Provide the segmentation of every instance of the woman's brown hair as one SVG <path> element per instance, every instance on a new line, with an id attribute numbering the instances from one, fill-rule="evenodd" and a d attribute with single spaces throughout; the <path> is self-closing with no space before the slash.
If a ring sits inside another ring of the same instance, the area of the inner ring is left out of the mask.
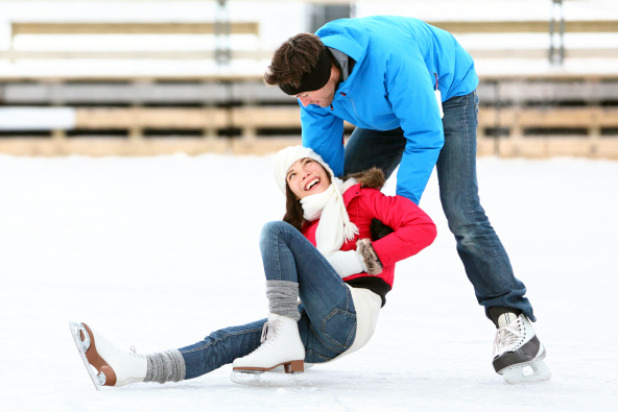
<path id="1" fill-rule="evenodd" d="M 296 196 L 291 190 L 286 183 L 286 212 L 282 220 L 290 224 L 298 230 L 301 231 L 304 220 L 303 214 L 304 214 L 300 200 Z"/>
<path id="2" fill-rule="evenodd" d="M 304 212 L 300 201 L 286 183 L 286 212 L 283 218 L 284 221 L 290 224 L 298 230 L 302 232 L 302 227 L 305 221 L 303 216 Z M 362 188 L 373 188 L 380 190 L 385 183 L 385 176 L 381 169 L 380 169 L 374 167 L 365 171 L 345 176 L 344 181 L 350 178 L 355 178 L 360 183 Z"/>

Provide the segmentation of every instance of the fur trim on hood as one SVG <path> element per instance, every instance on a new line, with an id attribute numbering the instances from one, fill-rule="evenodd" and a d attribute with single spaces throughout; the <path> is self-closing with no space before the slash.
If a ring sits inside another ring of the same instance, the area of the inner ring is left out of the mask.
<path id="1" fill-rule="evenodd" d="M 372 188 L 380 190 L 384 185 L 386 180 L 383 171 L 378 168 L 374 167 L 364 171 L 351 174 L 345 176 L 344 180 L 351 178 L 355 179 L 360 183 L 362 188 Z"/>

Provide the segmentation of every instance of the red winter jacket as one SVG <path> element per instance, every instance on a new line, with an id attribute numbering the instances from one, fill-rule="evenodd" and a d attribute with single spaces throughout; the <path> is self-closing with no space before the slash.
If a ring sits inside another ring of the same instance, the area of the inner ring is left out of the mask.
<path id="1" fill-rule="evenodd" d="M 343 279 L 347 282 L 362 277 L 378 277 L 385 281 L 391 288 L 393 284 L 395 263 L 414 255 L 432 243 L 437 234 L 435 225 L 429 216 L 410 200 L 400 196 L 387 196 L 378 190 L 370 188 L 362 188 L 359 183 L 347 190 L 343 195 L 344 202 L 350 219 L 359 228 L 359 233 L 353 240 L 345 242 L 340 249 L 344 251 L 356 249 L 356 240 L 363 238 L 371 239 L 370 225 L 373 218 L 377 218 L 395 231 L 380 239 L 371 243 L 384 267 L 382 272 L 378 275 L 373 276 L 366 273 L 354 274 Z M 302 229 L 302 233 L 312 244 L 316 245 L 315 233 L 318 225 L 319 219 L 305 224 Z"/>

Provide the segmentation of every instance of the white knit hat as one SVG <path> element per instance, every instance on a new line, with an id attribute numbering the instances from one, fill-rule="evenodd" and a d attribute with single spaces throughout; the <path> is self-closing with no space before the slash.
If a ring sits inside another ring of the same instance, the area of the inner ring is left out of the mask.
<path id="1" fill-rule="evenodd" d="M 274 171 L 275 179 L 277 184 L 284 194 L 286 189 L 286 176 L 289 169 L 296 161 L 305 158 L 311 158 L 323 166 L 331 178 L 331 184 L 325 192 L 303 198 L 300 202 L 304 213 L 303 217 L 308 220 L 320 219 L 315 235 L 317 248 L 324 256 L 328 256 L 334 251 L 339 250 L 344 241 L 352 240 L 358 232 L 357 226 L 351 222 L 345 206 L 342 194 L 349 186 L 356 182 L 352 179 L 345 183 L 335 177 L 331 169 L 321 156 L 309 148 L 298 146 L 292 146 L 281 150 L 276 156 Z"/>
<path id="2" fill-rule="evenodd" d="M 310 148 L 305 147 L 298 145 L 300 146 L 292 146 L 285 148 L 278 152 L 275 159 L 274 174 L 276 182 L 280 189 L 285 194 L 287 172 L 292 165 L 297 161 L 304 158 L 310 158 L 321 164 L 330 175 L 332 181 L 335 177 L 331 169 L 321 156 L 315 152 Z"/>

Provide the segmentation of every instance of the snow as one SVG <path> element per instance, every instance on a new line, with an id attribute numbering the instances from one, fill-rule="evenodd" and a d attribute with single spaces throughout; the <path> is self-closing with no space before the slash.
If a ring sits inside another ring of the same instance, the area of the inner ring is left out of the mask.
<path id="1" fill-rule="evenodd" d="M 513 262 L 517 275 L 525 282 L 538 319 L 534 326 L 548 350 L 547 363 L 554 375 L 549 382 L 510 386 L 493 372 L 490 361 L 494 329 L 474 299 L 440 208 L 434 175 L 420 204 L 438 224 L 439 237 L 432 246 L 398 266 L 396 284 L 381 315 L 376 335 L 363 350 L 333 363 L 314 367 L 297 376 L 276 376 L 275 386 L 244 386 L 230 382 L 230 365 L 193 380 L 170 384 L 140 384 L 96 392 L 77 354 L 66 322 L 87 321 L 123 348 L 134 344 L 141 353 L 193 344 L 214 329 L 262 318 L 267 312 L 262 269 L 257 241 L 262 223 L 280 218 L 284 200 L 271 178 L 272 157 L 205 155 L 193 157 L 177 155 L 146 158 L 28 158 L 0 156 L 0 409 L 4 411 L 171 411 L 235 410 L 424 411 L 610 411 L 618 405 L 618 336 L 615 319 L 615 292 L 618 288 L 617 259 L 618 162 L 564 158 L 537 160 L 480 158 L 478 168 L 481 199 Z M 395 182 L 389 181 L 385 192 L 392 193 Z"/>

